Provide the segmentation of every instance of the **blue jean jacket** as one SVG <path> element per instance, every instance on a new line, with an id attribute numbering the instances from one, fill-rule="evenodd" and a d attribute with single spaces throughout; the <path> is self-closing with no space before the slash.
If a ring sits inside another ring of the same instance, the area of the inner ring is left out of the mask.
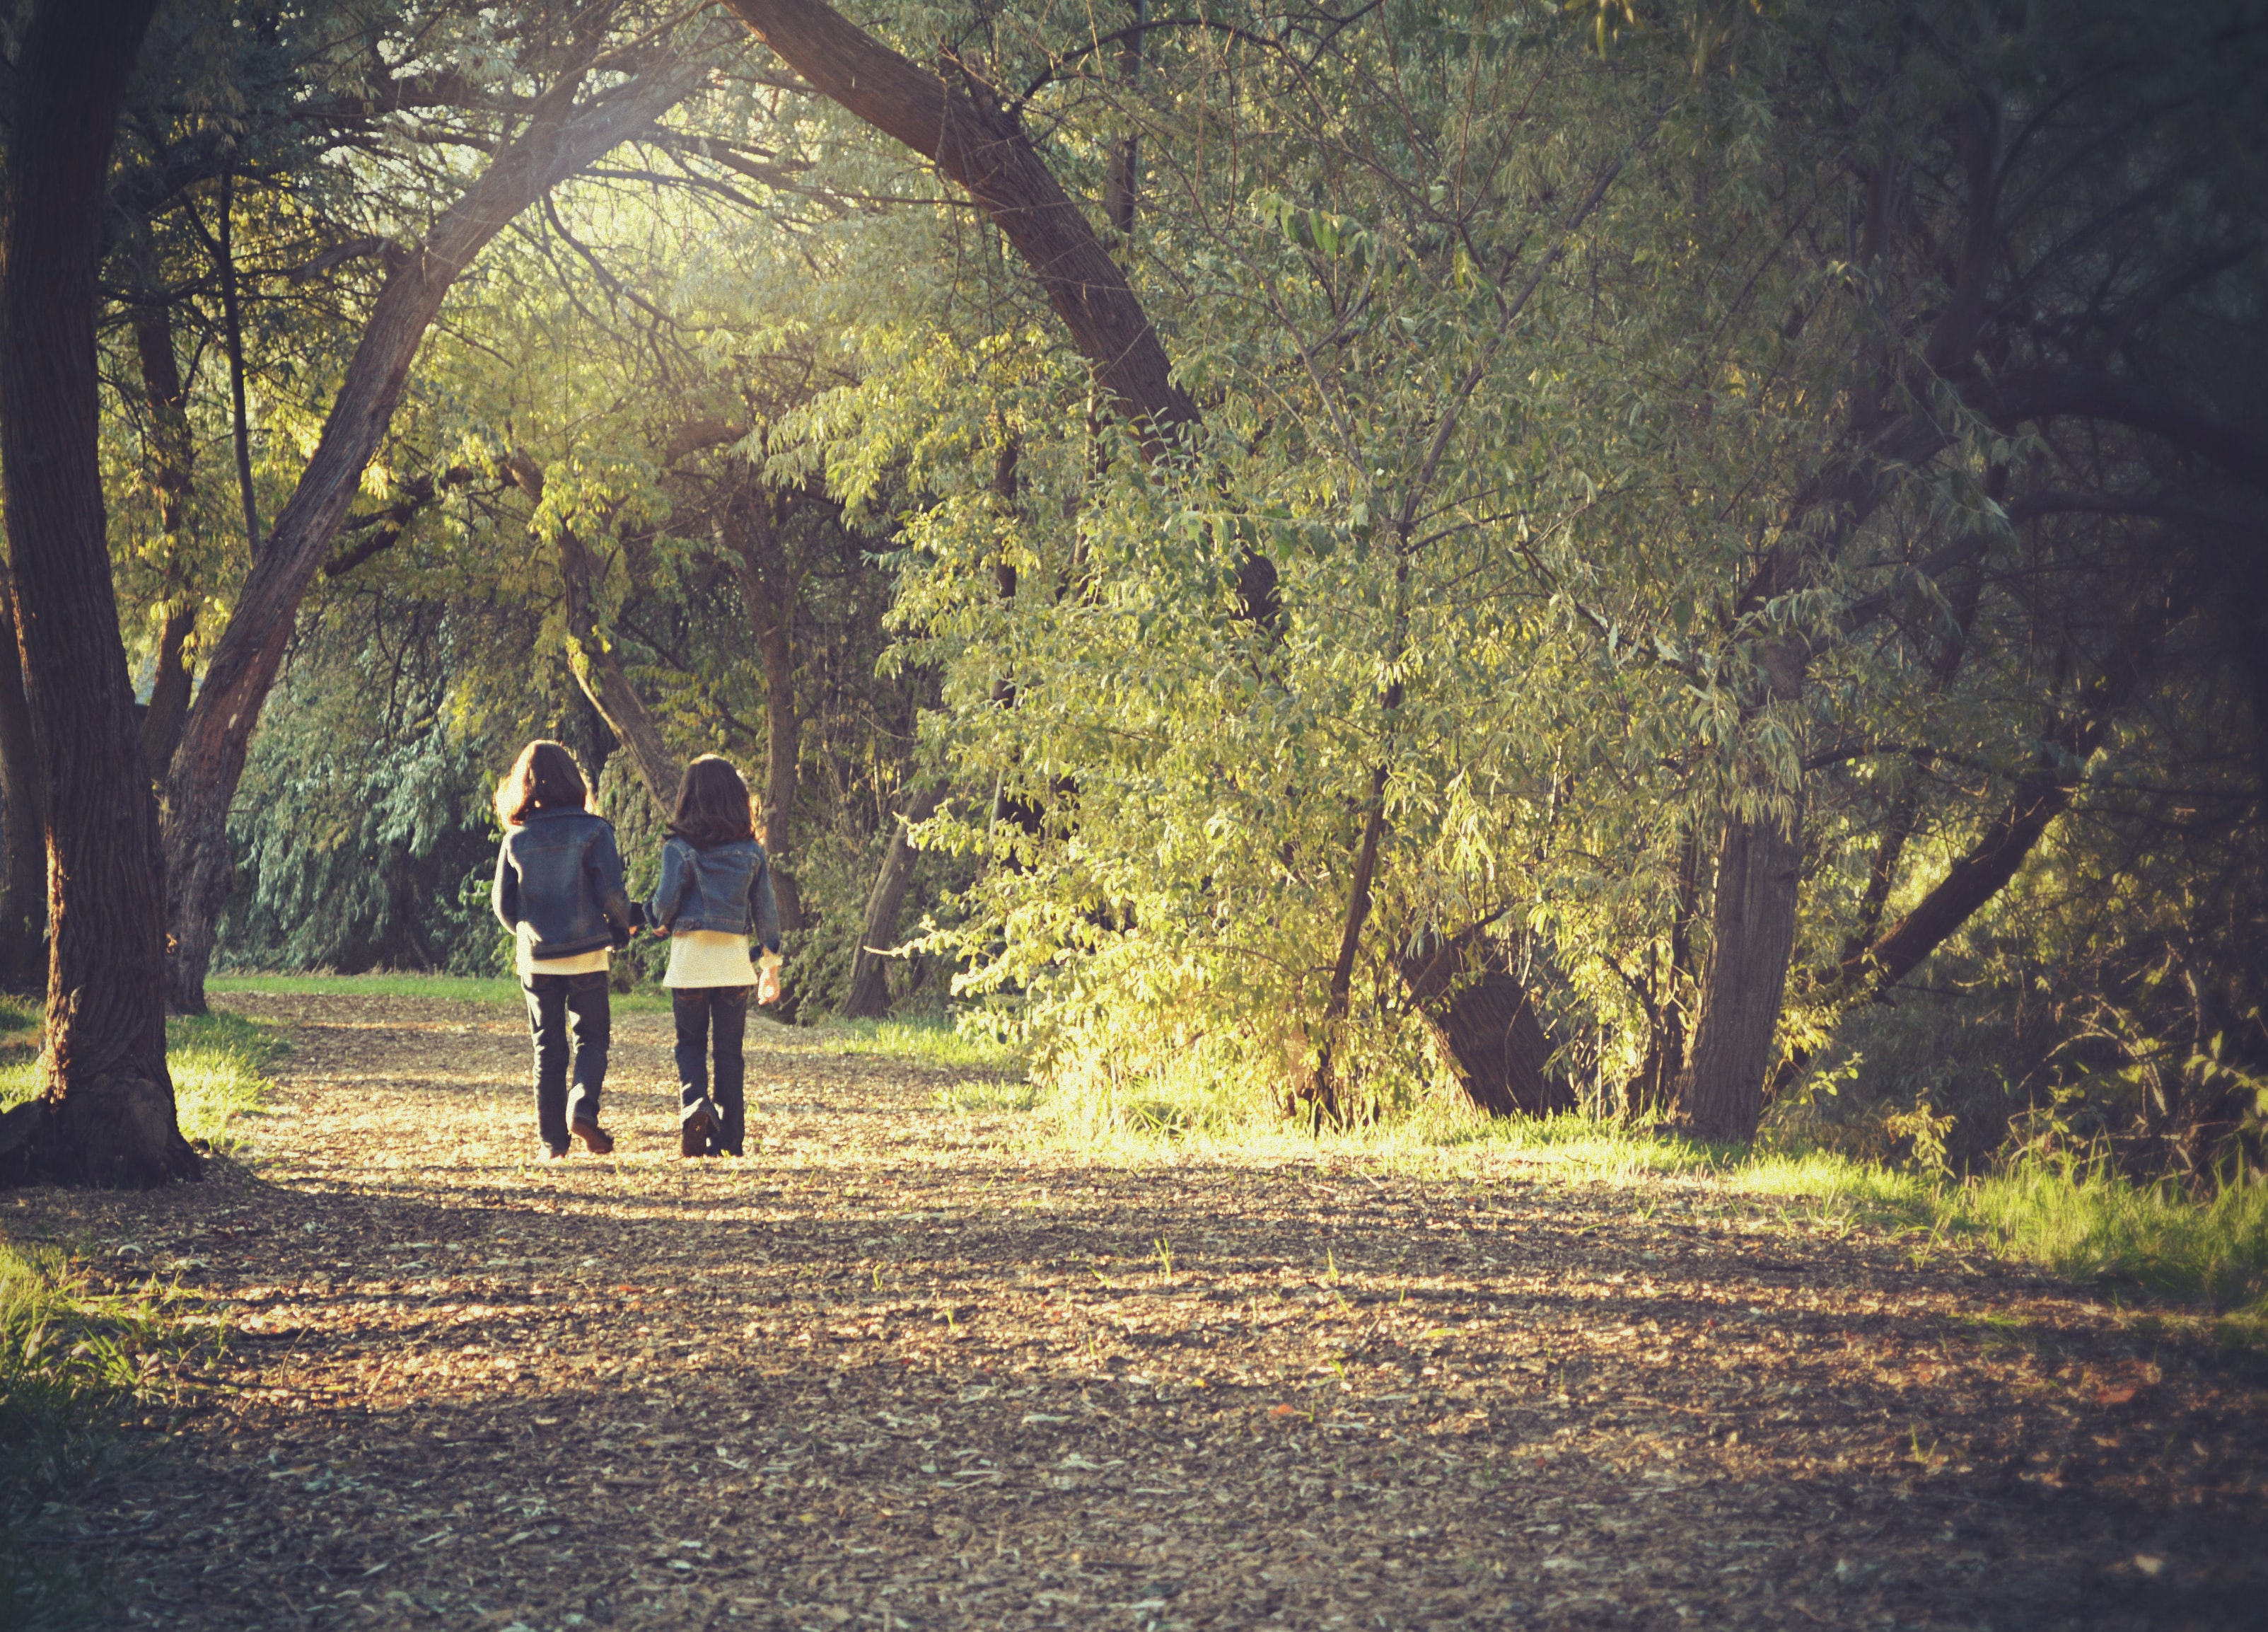
<path id="1" fill-rule="evenodd" d="M 764 950 L 776 953 L 781 949 L 781 931 L 768 860 L 761 843 L 751 838 L 698 849 L 685 838 L 672 837 L 664 843 L 659 881 L 645 909 L 650 925 L 671 932 L 703 929 L 736 934 L 754 933 Z"/>
<path id="2" fill-rule="evenodd" d="M 613 828 L 605 819 L 580 809 L 534 812 L 526 824 L 508 831 L 500 847 L 491 900 L 497 918 L 509 930 L 526 920 L 533 933 L 532 956 L 538 960 L 565 958 L 627 939 L 630 927 L 630 904 Z"/>

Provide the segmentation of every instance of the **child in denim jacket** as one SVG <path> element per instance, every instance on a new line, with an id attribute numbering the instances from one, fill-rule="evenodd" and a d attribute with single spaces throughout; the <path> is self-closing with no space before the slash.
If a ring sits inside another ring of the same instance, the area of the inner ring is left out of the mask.
<path id="1" fill-rule="evenodd" d="M 781 933 L 767 855 L 755 835 L 754 803 L 745 780 L 728 760 L 706 755 L 687 766 L 662 853 L 660 879 L 644 912 L 655 934 L 669 935 L 672 950 L 663 984 L 673 990 L 682 1156 L 742 1155 L 745 1121 L 744 1038 L 749 995 L 764 1004 L 777 1001 Z M 748 941 L 752 930 L 765 953 L 762 975 L 750 964 Z M 708 1066 L 713 1047 L 713 1085 Z"/>
<path id="2" fill-rule="evenodd" d="M 611 950 L 628 944 L 635 920 L 611 824 L 588 809 L 587 785 L 571 752 L 559 742 L 540 740 L 528 744 L 495 792 L 495 810 L 506 831 L 499 849 L 491 901 L 497 919 L 515 935 L 517 971 L 525 993 L 534 1052 L 534 1089 L 540 1138 L 553 1160 L 568 1155 L 570 1131 L 595 1156 L 611 1153 L 615 1142 L 598 1120 L 610 1038 L 609 964 Z M 568 1093 L 571 1060 L 574 1089 Z"/>

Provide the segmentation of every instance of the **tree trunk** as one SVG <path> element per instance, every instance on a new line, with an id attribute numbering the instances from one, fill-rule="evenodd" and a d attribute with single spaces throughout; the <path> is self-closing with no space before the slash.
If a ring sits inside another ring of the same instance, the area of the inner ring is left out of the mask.
<path id="1" fill-rule="evenodd" d="M 944 798 L 940 791 L 917 793 L 897 826 L 868 901 L 861 941 L 854 959 L 850 989 L 840 1012 L 844 1018 L 880 1018 L 887 1014 L 890 1002 L 887 979 L 887 952 L 895 941 L 898 919 L 918 855 L 907 838 L 910 826 L 930 818 Z"/>
<path id="2" fill-rule="evenodd" d="M 794 684 L 793 624 L 797 609 L 797 583 L 779 543 L 769 493 L 760 489 L 726 504 L 721 529 L 733 555 L 744 601 L 758 645 L 765 678 L 766 755 L 761 840 L 769 857 L 783 928 L 792 931 L 805 927 L 803 906 L 791 866 L 794 815 L 799 788 L 799 723 Z"/>
<path id="3" fill-rule="evenodd" d="M 1693 979 L 1692 930 L 1697 909 L 1701 843 L 1699 828 L 1689 824 L 1680 838 L 1674 884 L 1673 913 L 1669 936 L 1669 967 L 1666 979 L 1647 1001 L 1650 1027 L 1648 1054 L 1638 1073 L 1623 1087 L 1621 1110 L 1625 1122 L 1649 1122 L 1666 1112 L 1675 1099 L 1678 1080 L 1684 1070 Z"/>
<path id="4" fill-rule="evenodd" d="M 156 0 L 40 0 L 22 38 L 7 160 L 8 218 L 0 292 L 0 446 L 20 662 L 38 757 L 46 771 L 49 940 L 44 1095 L 0 1119 L 0 1174 L 13 1178 L 143 1186 L 198 1175 L 200 1159 L 180 1134 L 167 1065 L 162 993 L 165 891 L 156 802 L 143 760 L 113 586 L 98 450 L 97 285 L 109 154 L 123 92 Z"/>
<path id="5" fill-rule="evenodd" d="M 248 414 L 239 292 L 233 247 L 233 171 L 225 169 L 221 177 L 217 243 L 214 246 L 223 301 L 225 351 L 230 371 L 233 450 L 248 553 L 256 558 L 261 547 L 256 492 L 251 466 Z"/>
<path id="6" fill-rule="evenodd" d="M 187 416 L 187 393 L 180 373 L 170 309 L 158 291 L 155 264 L 145 266 L 141 303 L 135 309 L 133 326 L 155 461 L 151 481 L 158 500 L 159 528 L 165 541 L 164 599 L 166 609 L 155 661 L 151 694 L 140 732 L 145 762 L 152 780 L 163 779 L 178 742 L 192 694 L 192 673 L 187 652 L 198 617 L 198 599 L 188 583 L 186 525 L 194 482 L 195 443 Z"/>
<path id="7" fill-rule="evenodd" d="M 1174 430 L 1197 419 L 1194 402 L 1173 381 L 1165 350 L 1124 275 L 1012 117 L 909 62 L 817 0 L 726 0 L 752 32 L 823 95 L 935 164 L 974 201 L 1015 248 L 1110 395 L 1139 427 L 1154 453 Z"/>
<path id="8" fill-rule="evenodd" d="M 193 693 L 193 671 L 188 657 L 188 643 L 195 631 L 198 612 L 198 603 L 193 599 L 166 613 L 155 659 L 152 688 L 139 733 L 145 765 L 153 784 L 161 777 L 178 746 Z"/>
<path id="9" fill-rule="evenodd" d="M 1711 943 L 1690 1062 L 1679 1085 L 1679 1117 L 1697 1137 L 1735 1143 L 1752 1138 L 1761 1119 L 1765 1079 L 1771 1066 L 1775 1031 L 1793 949 L 1802 843 L 1801 804 L 1790 822 L 1730 816 L 1719 852 L 1711 918 Z"/>
<path id="10" fill-rule="evenodd" d="M 0 990 L 24 994 L 45 992 L 48 970 L 44 769 L 39 758 L 23 683 L 20 653 L 12 610 L 12 590 L 0 570 L 0 845 L 4 845 L 4 874 L 0 874 Z"/>
<path id="11" fill-rule="evenodd" d="M 1132 233 L 1138 198 L 1140 176 L 1140 138 L 1131 130 L 1113 140 L 1109 149 L 1105 194 L 1105 214 L 1123 240 Z M 1148 18 L 1148 0 L 1135 0 L 1136 27 L 1121 43 L 1119 59 L 1122 78 L 1130 92 L 1139 84 Z"/>
<path id="12" fill-rule="evenodd" d="M 1355 1112 L 1339 1065 L 1336 1043 L 1351 1006 L 1351 977 L 1362 934 L 1373 904 L 1372 887 L 1385 824 L 1385 792 L 1389 772 L 1383 763 L 1374 769 L 1336 952 L 1316 1039 L 1294 1033 L 1286 1087 L 1287 1110 L 1306 1114 L 1329 1126 L 1346 1126 Z"/>
<path id="13" fill-rule="evenodd" d="M 1548 1070 L 1553 1049 L 1529 997 L 1505 962 L 1501 949 L 1482 927 L 1473 926 L 1451 937 L 1430 936 L 1417 952 L 1405 951 L 1397 961 L 1411 1000 L 1424 1015 L 1461 1086 L 1476 1106 L 1491 1116 L 1551 1114 L 1573 1109 L 1577 1099 L 1567 1080 Z"/>
<path id="14" fill-rule="evenodd" d="M 1080 210 L 1053 177 L 1012 114 L 953 88 L 867 34 L 819 0 L 726 0 L 754 33 L 824 96 L 932 162 L 968 195 L 1018 252 L 1104 388 L 1134 425 L 1146 459 L 1156 460 L 1200 417 L 1195 402 L 1174 380 L 1167 354 L 1138 296 Z M 1239 616 L 1263 628 L 1275 629 L 1280 611 L 1278 571 L 1269 558 L 1247 543 L 1238 569 Z M 1130 226 L 1133 199 L 1130 191 L 1124 210 Z"/>
<path id="15" fill-rule="evenodd" d="M 585 74 L 571 71 L 532 105 L 528 124 L 466 193 L 439 216 L 422 246 L 396 256 L 350 364 L 317 447 L 243 586 L 226 630 L 213 647 L 168 779 L 165 828 L 174 947 L 166 971 L 166 1000 L 181 1012 L 202 1012 L 217 919 L 234 881 L 225 822 L 257 722 L 290 641 L 297 614 L 398 403 L 411 363 L 450 286 L 486 244 L 525 208 L 558 183 L 644 129 L 700 84 L 705 70 L 670 56 L 577 111 L 572 100 Z"/>

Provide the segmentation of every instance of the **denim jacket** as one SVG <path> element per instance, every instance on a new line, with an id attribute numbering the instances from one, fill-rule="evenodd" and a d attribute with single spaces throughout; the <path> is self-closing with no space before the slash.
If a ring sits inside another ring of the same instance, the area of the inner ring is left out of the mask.
<path id="1" fill-rule="evenodd" d="M 559 959 L 591 951 L 627 938 L 632 922 L 622 869 L 611 823 L 583 810 L 535 811 L 524 825 L 509 829 L 500 848 L 492 893 L 495 915 L 510 930 L 526 921 L 532 931 L 532 956 L 539 960 Z"/>
<path id="2" fill-rule="evenodd" d="M 659 881 L 645 909 L 648 922 L 658 929 L 674 932 L 703 929 L 736 934 L 754 933 L 765 951 L 777 953 L 781 948 L 781 932 L 768 860 L 761 843 L 752 838 L 699 849 L 682 838 L 672 837 L 664 843 Z"/>

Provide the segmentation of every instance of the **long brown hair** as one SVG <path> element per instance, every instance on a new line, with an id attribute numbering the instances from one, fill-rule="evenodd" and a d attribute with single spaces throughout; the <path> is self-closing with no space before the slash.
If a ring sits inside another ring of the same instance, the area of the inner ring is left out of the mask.
<path id="1" fill-rule="evenodd" d="M 667 831 L 701 848 L 755 838 L 755 803 L 745 779 L 731 763 L 719 756 L 707 755 L 696 759 L 686 767 Z"/>
<path id="2" fill-rule="evenodd" d="M 494 808 L 500 823 L 507 826 L 519 826 L 536 812 L 588 809 L 588 793 L 586 780 L 571 751 L 556 741 L 539 740 L 527 743 L 495 791 Z"/>

